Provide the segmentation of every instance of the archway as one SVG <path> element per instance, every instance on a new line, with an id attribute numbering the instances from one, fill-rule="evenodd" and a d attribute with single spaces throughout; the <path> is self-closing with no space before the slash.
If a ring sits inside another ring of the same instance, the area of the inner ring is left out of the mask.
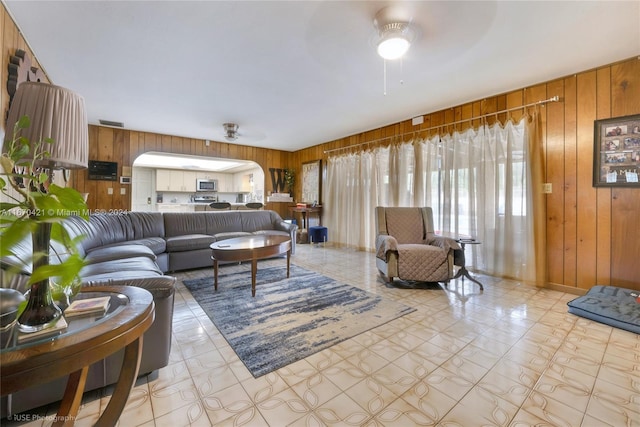
<path id="1" fill-rule="evenodd" d="M 212 199 L 234 203 L 244 203 L 252 201 L 265 202 L 265 177 L 263 169 L 256 162 L 250 161 L 158 152 L 148 152 L 141 155 L 134 160 L 132 168 L 131 193 L 131 211 L 192 211 L 204 206 L 204 200 Z M 198 191 L 197 180 L 217 181 L 217 191 Z"/>

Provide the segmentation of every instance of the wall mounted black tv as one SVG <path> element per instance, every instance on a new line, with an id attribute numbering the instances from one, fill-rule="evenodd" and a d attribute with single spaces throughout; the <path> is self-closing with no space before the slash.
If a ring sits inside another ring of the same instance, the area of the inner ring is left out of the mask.
<path id="1" fill-rule="evenodd" d="M 109 162 L 103 161 L 89 160 L 88 165 L 88 180 L 98 180 L 117 181 L 117 169 L 118 165 L 117 162 Z"/>

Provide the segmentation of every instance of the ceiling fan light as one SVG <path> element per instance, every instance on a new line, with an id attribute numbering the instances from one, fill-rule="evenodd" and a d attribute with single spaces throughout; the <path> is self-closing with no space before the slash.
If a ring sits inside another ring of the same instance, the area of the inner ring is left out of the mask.
<path id="1" fill-rule="evenodd" d="M 239 127 L 237 124 L 233 123 L 225 123 L 224 122 L 223 127 L 225 131 L 225 139 L 229 141 L 233 141 L 237 140 L 238 136 L 237 132 Z"/>
<path id="2" fill-rule="evenodd" d="M 394 60 L 399 58 L 403 56 L 408 50 L 410 46 L 409 40 L 401 35 L 394 35 L 387 37 L 383 38 L 379 43 L 377 47 L 377 51 L 380 56 L 386 60 Z"/>

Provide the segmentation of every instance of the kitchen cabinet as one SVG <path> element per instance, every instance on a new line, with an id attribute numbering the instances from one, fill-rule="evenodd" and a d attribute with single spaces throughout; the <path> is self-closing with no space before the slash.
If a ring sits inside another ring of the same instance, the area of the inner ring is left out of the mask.
<path id="1" fill-rule="evenodd" d="M 158 169 L 156 171 L 156 191 L 170 191 L 171 181 L 170 170 Z"/>
<path id="2" fill-rule="evenodd" d="M 225 193 L 252 192 L 250 181 L 250 174 L 236 174 L 209 172 L 205 172 L 181 170 L 156 169 L 156 191 L 161 192 L 196 192 L 196 181 L 199 179 L 216 179 L 218 182 L 218 192 Z"/>
<path id="3" fill-rule="evenodd" d="M 252 175 L 250 174 L 237 174 L 236 183 L 236 191 L 239 192 L 249 193 L 252 192 Z"/>
<path id="4" fill-rule="evenodd" d="M 197 179 L 218 179 L 218 174 L 214 172 L 210 172 L 204 171 L 206 172 L 197 172 Z"/>
<path id="5" fill-rule="evenodd" d="M 218 180 L 218 192 L 229 193 L 234 192 L 233 183 L 233 175 L 224 173 L 219 173 L 217 178 Z"/>
<path id="6" fill-rule="evenodd" d="M 183 190 L 181 191 L 190 192 L 195 192 L 196 190 L 197 172 L 193 171 L 183 171 Z"/>
<path id="7" fill-rule="evenodd" d="M 185 192 L 196 192 L 196 187 L 197 173 L 193 171 L 167 170 L 166 169 L 156 169 L 156 191 Z"/>

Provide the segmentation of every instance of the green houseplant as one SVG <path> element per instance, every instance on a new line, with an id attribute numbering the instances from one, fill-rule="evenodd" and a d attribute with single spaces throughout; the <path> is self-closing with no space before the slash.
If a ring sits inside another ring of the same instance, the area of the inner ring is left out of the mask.
<path id="1" fill-rule="evenodd" d="M 74 189 L 62 187 L 52 183 L 52 175 L 37 167 L 37 162 L 47 158 L 51 154 L 45 149 L 56 142 L 46 138 L 42 141 L 30 141 L 19 133 L 30 126 L 30 119 L 25 115 L 16 122 L 11 138 L 5 142 L 0 160 L 2 168 L 0 179 L 0 190 L 4 196 L 0 206 L 0 258 L 12 257 L 24 265 L 33 265 L 28 283 L 30 287 L 27 305 L 17 319 L 20 331 L 33 332 L 53 325 L 61 315 L 61 311 L 53 301 L 50 282 L 54 282 L 60 292 L 67 294 L 78 284 L 78 275 L 84 263 L 77 251 L 77 242 L 71 238 L 62 225 L 63 220 L 72 214 L 88 219 L 88 209 L 82 195 Z M 29 237 L 32 241 L 32 253 L 24 260 L 24 253 L 18 250 L 19 244 Z"/>
<path id="2" fill-rule="evenodd" d="M 284 170 L 284 179 L 288 189 L 291 194 L 293 194 L 295 182 L 295 170 L 293 169 L 288 169 L 288 168 Z"/>

